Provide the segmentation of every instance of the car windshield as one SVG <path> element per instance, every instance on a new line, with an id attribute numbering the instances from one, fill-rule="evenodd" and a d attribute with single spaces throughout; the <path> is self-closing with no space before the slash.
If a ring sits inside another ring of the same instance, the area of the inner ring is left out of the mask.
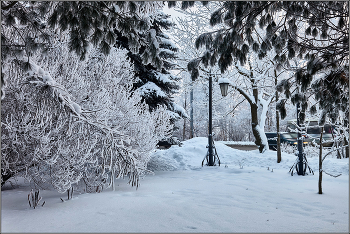
<path id="1" fill-rule="evenodd" d="M 321 129 L 319 128 L 308 128 L 307 131 L 308 134 L 320 134 L 321 133 Z"/>
<path id="2" fill-rule="evenodd" d="M 267 138 L 272 138 L 277 137 L 277 133 L 265 133 Z"/>
<path id="3" fill-rule="evenodd" d="M 293 139 L 297 138 L 298 134 L 297 136 L 297 133 L 287 133 L 289 134 L 284 134 L 286 138 L 293 138 Z"/>

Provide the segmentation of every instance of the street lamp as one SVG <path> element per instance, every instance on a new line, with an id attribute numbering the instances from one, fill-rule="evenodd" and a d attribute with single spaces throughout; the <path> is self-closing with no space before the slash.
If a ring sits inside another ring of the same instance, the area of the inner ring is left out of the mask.
<path id="1" fill-rule="evenodd" d="M 293 177 L 293 172 L 294 168 L 295 168 L 298 175 L 300 175 L 305 176 L 306 172 L 307 167 L 308 168 L 310 173 L 314 174 L 313 170 L 312 170 L 308 164 L 305 153 L 303 151 L 303 141 L 301 133 L 300 122 L 300 103 L 298 102 L 296 106 L 297 108 L 297 128 L 298 132 L 297 139 L 297 148 L 298 152 L 294 154 L 297 156 L 297 160 L 289 171 Z"/>
<path id="2" fill-rule="evenodd" d="M 202 163 L 202 167 L 205 159 L 207 160 L 207 166 L 216 166 L 215 162 L 216 158 L 218 161 L 219 167 L 220 165 L 220 160 L 219 158 L 216 150 L 214 144 L 212 132 L 212 76 L 210 71 L 209 76 L 209 121 L 208 147 L 207 145 L 208 150 L 207 154 L 203 160 Z"/>
<path id="3" fill-rule="evenodd" d="M 305 175 L 305 171 L 303 167 L 304 167 L 304 160 L 305 154 L 303 151 L 303 145 L 302 137 L 300 131 L 301 129 L 298 129 L 298 133 L 297 144 L 298 151 L 297 156 L 298 156 L 298 160 L 296 168 L 298 175 Z M 297 106 L 297 124 L 298 128 L 300 128 L 300 119 L 299 121 L 300 115 L 300 104 L 298 101 Z"/>
<path id="4" fill-rule="evenodd" d="M 227 96 L 228 91 L 229 81 L 227 78 L 222 78 L 217 82 L 219 82 L 221 93 L 223 97 Z"/>

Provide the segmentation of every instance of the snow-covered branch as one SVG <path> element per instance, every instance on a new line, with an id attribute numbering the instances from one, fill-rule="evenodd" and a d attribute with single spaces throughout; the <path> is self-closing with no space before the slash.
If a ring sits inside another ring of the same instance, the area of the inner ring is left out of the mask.
<path id="1" fill-rule="evenodd" d="M 168 134 L 170 129 L 169 116 L 163 108 L 159 107 L 156 111 L 149 113 L 147 105 L 141 101 L 141 96 L 136 92 L 132 92 L 133 75 L 130 62 L 126 59 L 126 51 L 114 49 L 108 57 L 96 56 L 97 51 L 92 51 L 91 57 L 81 63 L 75 56 L 68 53 L 68 48 L 63 46 L 52 51 L 51 57 L 44 58 L 39 54 L 35 55 L 30 62 L 29 70 L 23 74 L 19 71 L 6 70 L 11 78 L 7 89 L 8 94 L 2 102 L 2 175 L 2 180 L 7 178 L 7 174 L 15 175 L 21 173 L 30 180 L 34 180 L 37 184 L 48 180 L 57 191 L 64 192 L 74 184 L 78 184 L 83 181 L 88 186 L 113 186 L 114 179 L 128 175 L 131 184 L 138 186 L 139 177 L 146 171 L 146 165 L 149 159 L 149 153 L 155 148 L 158 141 Z M 18 76 L 27 78 L 21 86 L 17 86 Z"/>

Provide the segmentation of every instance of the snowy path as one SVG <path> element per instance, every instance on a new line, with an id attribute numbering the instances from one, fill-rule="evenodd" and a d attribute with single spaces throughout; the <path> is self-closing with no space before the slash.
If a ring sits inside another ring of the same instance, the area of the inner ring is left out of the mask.
<path id="1" fill-rule="evenodd" d="M 170 168 L 169 163 L 173 162 L 173 171 L 158 171 L 153 175 L 145 176 L 138 190 L 126 184 L 126 180 L 118 180 L 119 186 L 116 191 L 105 191 L 101 193 L 76 195 L 72 200 L 62 203 L 58 197 L 65 197 L 53 191 L 42 191 L 43 198 L 46 202 L 45 206 L 34 210 L 29 208 L 27 201 L 28 188 L 24 186 L 15 189 L 2 191 L 2 232 L 334 232 L 349 232 L 349 190 L 348 159 L 328 159 L 334 170 L 341 168 L 343 175 L 337 178 L 325 176 L 323 181 L 324 195 L 317 194 L 318 174 L 305 176 L 290 176 L 288 167 L 293 164 L 295 156 L 282 154 L 283 163 L 279 164 L 275 163 L 275 152 L 269 152 L 262 156 L 256 151 L 244 152 L 217 144 L 219 154 L 228 167 L 199 167 L 202 157 L 202 145 L 207 143 L 202 139 L 198 139 L 180 148 L 175 147 L 165 151 L 157 151 L 158 162 L 168 163 L 163 168 Z M 315 160 L 312 158 L 308 160 L 312 166 Z M 237 165 L 244 162 L 243 170 Z M 265 165 L 269 165 L 269 171 Z"/>

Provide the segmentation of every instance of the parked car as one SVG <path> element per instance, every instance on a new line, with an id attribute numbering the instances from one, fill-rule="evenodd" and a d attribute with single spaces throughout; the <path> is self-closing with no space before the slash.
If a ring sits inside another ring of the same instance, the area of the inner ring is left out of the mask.
<path id="1" fill-rule="evenodd" d="M 283 143 L 291 145 L 297 145 L 297 133 L 293 133 L 283 132 L 281 133 L 280 134 L 280 140 L 281 144 Z M 269 149 L 273 150 L 277 150 L 277 133 L 275 132 L 268 132 L 266 133 L 265 133 L 268 140 L 269 148 Z M 311 143 L 305 139 L 304 138 L 303 145 Z"/>
<path id="2" fill-rule="evenodd" d="M 177 145 L 181 146 L 182 145 L 181 141 L 179 141 L 177 137 L 169 137 L 171 138 L 163 139 L 162 140 L 158 142 L 157 147 L 159 149 L 168 149 L 173 145 Z"/>
<path id="3" fill-rule="evenodd" d="M 285 132 L 284 132 L 280 134 L 280 138 L 281 144 L 283 143 L 291 145 L 297 145 L 297 133 Z M 269 133 L 265 133 L 267 137 L 269 146 L 269 149 L 276 150 L 277 150 L 277 133 L 275 132 L 267 132 Z M 307 136 L 304 136 L 303 143 L 304 146 L 308 144 L 319 144 L 319 134 L 313 134 L 308 132 Z M 323 137 L 323 146 L 328 147 L 332 146 L 333 143 L 333 139 L 331 134 L 324 134 Z"/>
<path id="4" fill-rule="evenodd" d="M 305 119 L 305 124 L 302 124 L 301 127 L 305 132 L 305 129 L 307 134 L 305 137 L 305 141 L 311 143 L 315 142 L 313 143 L 319 144 L 320 142 L 321 128 L 318 124 L 318 120 L 307 119 L 306 121 Z M 335 128 L 336 127 L 328 124 L 324 124 L 324 132 L 322 137 L 323 145 L 323 146 L 327 147 L 331 147 L 332 146 L 334 142 L 332 134 Z M 296 123 L 297 119 L 293 120 L 289 120 L 287 123 L 287 131 L 295 130 L 297 128 Z M 296 137 L 297 139 L 297 133 L 293 133 Z"/>

